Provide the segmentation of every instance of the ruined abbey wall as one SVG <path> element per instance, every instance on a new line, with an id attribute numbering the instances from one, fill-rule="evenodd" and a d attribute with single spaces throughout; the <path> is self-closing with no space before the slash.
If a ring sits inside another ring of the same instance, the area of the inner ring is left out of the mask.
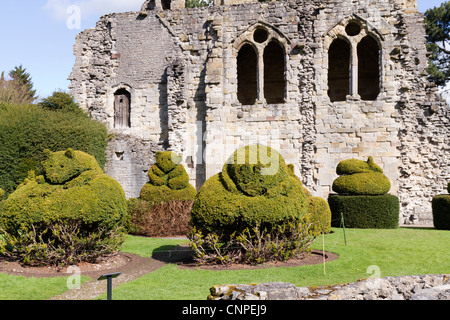
<path id="1" fill-rule="evenodd" d="M 237 5 L 216 5 L 208 8 L 163 10 L 146 1 L 141 12 L 110 14 L 102 17 L 95 28 L 84 31 L 77 38 L 75 48 L 76 61 L 71 77 L 71 90 L 77 101 L 97 119 L 106 123 L 113 136 L 108 148 L 107 172 L 121 183 L 129 197 L 138 197 L 140 189 L 147 180 L 146 173 L 153 161 L 155 151 L 169 149 L 181 154 L 193 185 L 200 187 L 207 178 L 219 172 L 226 159 L 240 146 L 252 143 L 263 143 L 276 148 L 284 157 L 287 163 L 293 163 L 303 182 L 315 195 L 325 197 L 330 193 L 337 163 L 343 159 L 354 158 L 365 160 L 372 155 L 392 182 L 391 193 L 398 195 L 401 202 L 400 223 L 431 223 L 431 197 L 444 191 L 445 182 L 450 179 L 450 135 L 449 108 L 426 79 L 425 69 L 427 65 L 423 16 L 416 10 L 415 1 L 406 0 L 317 1 L 298 0 L 263 3 L 245 3 Z M 117 104 L 130 100 L 128 121 L 117 123 Z"/>

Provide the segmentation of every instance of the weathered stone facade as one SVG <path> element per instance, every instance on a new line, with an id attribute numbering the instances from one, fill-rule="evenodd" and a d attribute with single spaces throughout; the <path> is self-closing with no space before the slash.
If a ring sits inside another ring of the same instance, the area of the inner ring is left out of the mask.
<path id="1" fill-rule="evenodd" d="M 336 176 L 335 169 L 340 160 L 352 158 L 365 160 L 371 155 L 392 182 L 391 193 L 398 195 L 401 202 L 400 223 L 431 223 L 431 197 L 443 192 L 445 182 L 450 179 L 450 130 L 449 107 L 426 80 L 427 55 L 422 14 L 417 11 L 416 0 L 304 0 L 261 3 L 253 1 L 218 1 L 209 8 L 185 9 L 182 1 L 146 0 L 140 12 L 112 14 L 102 17 L 95 28 L 87 30 L 78 35 L 75 47 L 76 62 L 70 77 L 72 93 L 83 108 L 89 111 L 93 117 L 105 123 L 116 137 L 109 147 L 108 173 L 122 183 L 128 197 L 137 197 L 146 179 L 146 172 L 154 160 L 156 150 L 172 150 L 182 155 L 193 185 L 200 187 L 206 179 L 220 171 L 224 162 L 237 148 L 250 143 L 263 143 L 276 148 L 288 163 L 293 163 L 299 176 L 314 195 L 326 197 Z M 129 110 L 117 110 L 125 105 L 121 97 L 129 98 Z M 126 115 L 130 118 L 117 124 L 117 114 Z"/>

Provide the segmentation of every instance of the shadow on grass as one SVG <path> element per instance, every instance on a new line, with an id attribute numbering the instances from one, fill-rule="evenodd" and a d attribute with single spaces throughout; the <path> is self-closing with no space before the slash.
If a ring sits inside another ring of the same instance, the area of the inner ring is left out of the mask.
<path id="1" fill-rule="evenodd" d="M 163 245 L 153 250 L 152 258 L 156 260 L 161 261 L 165 263 L 180 264 L 186 264 L 194 262 L 193 257 L 193 252 L 188 246 L 184 245 Z"/>

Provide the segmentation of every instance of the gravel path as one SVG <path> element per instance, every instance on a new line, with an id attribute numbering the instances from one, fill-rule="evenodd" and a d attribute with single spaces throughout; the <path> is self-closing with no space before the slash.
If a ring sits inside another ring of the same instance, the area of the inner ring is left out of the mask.
<path id="1" fill-rule="evenodd" d="M 70 290 L 60 295 L 51 298 L 50 300 L 89 300 L 94 299 L 107 292 L 107 280 L 100 281 L 96 280 L 103 274 L 107 274 L 119 272 L 123 272 L 118 277 L 113 279 L 113 288 L 125 283 L 132 281 L 146 274 L 156 270 L 166 265 L 166 263 L 152 258 L 144 258 L 134 255 L 129 255 L 132 259 L 132 261 L 126 265 L 126 268 L 111 269 L 106 271 L 98 272 L 100 271 L 83 273 L 83 274 L 92 278 L 93 279 L 82 284 L 80 288 Z"/>

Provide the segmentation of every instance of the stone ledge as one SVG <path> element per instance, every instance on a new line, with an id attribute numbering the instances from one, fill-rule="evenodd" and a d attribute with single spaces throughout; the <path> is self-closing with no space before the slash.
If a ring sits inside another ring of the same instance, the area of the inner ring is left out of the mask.
<path id="1" fill-rule="evenodd" d="M 258 284 L 232 285 L 220 285 L 214 286 L 210 289 L 211 293 L 207 300 L 450 300 L 450 275 L 421 275 L 417 276 L 390 277 L 382 278 L 371 278 L 353 283 L 341 284 L 328 286 L 306 287 L 296 287 L 292 284 L 279 282 Z"/>

